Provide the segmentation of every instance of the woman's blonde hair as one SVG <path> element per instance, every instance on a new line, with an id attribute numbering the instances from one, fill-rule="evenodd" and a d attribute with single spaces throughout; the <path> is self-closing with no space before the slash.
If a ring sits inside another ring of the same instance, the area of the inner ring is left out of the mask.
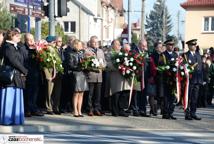
<path id="1" fill-rule="evenodd" d="M 72 44 L 73 44 L 72 47 L 76 50 L 78 50 L 78 44 L 81 43 L 82 44 L 80 40 L 76 39 L 75 39 Z"/>

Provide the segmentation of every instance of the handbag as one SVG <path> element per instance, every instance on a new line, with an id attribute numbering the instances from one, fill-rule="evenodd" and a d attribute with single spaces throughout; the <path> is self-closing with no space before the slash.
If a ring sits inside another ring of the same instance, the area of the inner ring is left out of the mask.
<path id="1" fill-rule="evenodd" d="M 4 85 L 8 85 L 12 83 L 13 81 L 14 76 L 15 72 L 15 69 L 8 65 L 3 64 L 4 62 L 4 57 L 3 57 L 1 62 L 0 69 L 0 84 Z"/>

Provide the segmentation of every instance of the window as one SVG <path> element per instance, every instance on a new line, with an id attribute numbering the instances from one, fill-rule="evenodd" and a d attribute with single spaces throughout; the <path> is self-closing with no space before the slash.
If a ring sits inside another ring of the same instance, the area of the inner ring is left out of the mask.
<path id="1" fill-rule="evenodd" d="M 64 31 L 67 32 L 75 33 L 76 31 L 76 22 L 74 21 L 65 21 L 64 24 Z"/>
<path id="2" fill-rule="evenodd" d="M 212 17 L 211 22 L 211 31 L 214 31 L 214 17 Z"/>
<path id="3" fill-rule="evenodd" d="M 203 31 L 206 32 L 214 32 L 214 17 L 204 17 L 204 22 Z"/>
<path id="4" fill-rule="evenodd" d="M 70 31 L 74 33 L 76 32 L 76 23 L 74 22 L 70 22 Z"/>
<path id="5" fill-rule="evenodd" d="M 69 23 L 68 22 L 64 22 L 64 30 L 65 32 L 69 32 Z"/>

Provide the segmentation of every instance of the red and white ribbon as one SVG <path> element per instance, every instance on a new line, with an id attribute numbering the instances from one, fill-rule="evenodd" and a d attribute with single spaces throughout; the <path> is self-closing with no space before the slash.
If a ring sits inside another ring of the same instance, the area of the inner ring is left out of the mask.
<path id="1" fill-rule="evenodd" d="M 183 99 L 183 103 L 184 111 L 186 110 L 188 106 L 188 102 L 189 88 L 189 71 L 188 71 L 186 66 L 184 66 L 184 70 L 186 78 L 185 85 L 184 95 Z"/>

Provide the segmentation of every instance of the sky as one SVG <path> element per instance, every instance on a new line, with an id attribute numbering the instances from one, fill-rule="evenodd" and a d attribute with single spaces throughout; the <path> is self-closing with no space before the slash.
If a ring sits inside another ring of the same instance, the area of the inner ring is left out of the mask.
<path id="1" fill-rule="evenodd" d="M 166 4 L 168 8 L 169 13 L 170 13 L 173 25 L 172 33 L 173 35 L 177 35 L 178 27 L 178 23 L 177 25 L 178 19 L 177 14 L 178 16 L 178 10 L 180 13 L 180 33 L 183 37 L 184 29 L 185 15 L 185 11 L 181 6 L 180 8 L 180 4 L 188 0 L 166 0 Z M 132 14 L 132 18 L 131 20 L 133 24 L 133 22 L 137 22 L 137 20 L 141 18 L 141 13 L 139 11 L 141 11 L 141 1 L 143 0 L 131 0 L 132 4 L 132 9 L 133 11 L 137 11 L 139 12 L 133 12 Z M 148 15 L 153 8 L 154 4 L 157 1 L 155 0 L 145 0 L 145 14 Z M 128 10 L 128 0 L 123 0 L 124 4 L 124 9 Z M 126 17 L 127 19 L 127 14 Z"/>

